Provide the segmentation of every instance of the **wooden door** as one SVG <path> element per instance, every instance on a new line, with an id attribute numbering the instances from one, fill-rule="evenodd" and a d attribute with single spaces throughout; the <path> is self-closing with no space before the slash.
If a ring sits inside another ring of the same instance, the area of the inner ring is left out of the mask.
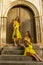
<path id="1" fill-rule="evenodd" d="M 35 23 L 33 12 L 28 8 L 24 6 L 15 6 L 17 7 L 13 7 L 8 13 L 8 17 L 7 28 L 8 33 L 7 31 L 7 42 L 11 43 L 12 41 L 12 34 L 13 30 L 12 23 L 12 19 L 15 19 L 17 17 L 15 16 L 19 16 L 21 24 L 20 30 L 23 38 L 24 38 L 26 31 L 30 30 L 29 31 L 33 39 L 32 42 L 36 42 L 36 36 Z"/>

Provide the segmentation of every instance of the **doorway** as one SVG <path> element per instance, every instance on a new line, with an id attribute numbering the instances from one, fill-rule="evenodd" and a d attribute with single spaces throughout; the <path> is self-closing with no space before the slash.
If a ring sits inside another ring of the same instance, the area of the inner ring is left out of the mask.
<path id="1" fill-rule="evenodd" d="M 36 29 L 35 22 L 34 15 L 33 11 L 29 8 L 25 6 L 21 5 L 17 5 L 19 6 L 15 6 L 9 10 L 7 17 L 7 24 L 6 29 L 7 27 L 6 32 L 7 30 L 6 35 L 6 39 L 7 43 L 13 43 L 12 37 L 13 29 L 13 25 L 12 20 L 16 18 L 18 16 L 19 16 L 21 24 L 20 30 L 23 38 L 24 38 L 26 31 L 30 30 L 29 31 L 30 33 L 32 38 L 32 42 L 35 43 L 36 43 Z"/>

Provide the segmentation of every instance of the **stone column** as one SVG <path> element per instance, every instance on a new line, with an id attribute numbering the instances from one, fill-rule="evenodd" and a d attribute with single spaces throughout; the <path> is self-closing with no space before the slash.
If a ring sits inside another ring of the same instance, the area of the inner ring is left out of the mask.
<path id="1" fill-rule="evenodd" d="M 0 17 L 0 40 L 1 38 L 0 42 L 2 43 L 6 43 L 6 24 L 7 18 L 5 17 Z"/>
<path id="2" fill-rule="evenodd" d="M 35 21 L 36 27 L 36 35 L 37 43 L 41 42 L 41 32 L 40 21 L 40 17 L 35 17 Z"/>
<path id="3" fill-rule="evenodd" d="M 0 18 L 0 44 L 1 42 L 1 16 Z"/>
<path id="4" fill-rule="evenodd" d="M 39 19 L 41 19 L 41 41 L 43 44 L 43 16 Z"/>

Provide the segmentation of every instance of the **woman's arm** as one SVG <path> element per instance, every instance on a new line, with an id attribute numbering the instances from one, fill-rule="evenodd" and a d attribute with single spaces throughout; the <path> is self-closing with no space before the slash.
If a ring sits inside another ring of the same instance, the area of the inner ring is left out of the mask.
<path id="1" fill-rule="evenodd" d="M 30 38 L 25 37 L 25 39 L 23 40 L 25 40 L 30 44 L 32 45 L 32 43 L 30 39 Z"/>

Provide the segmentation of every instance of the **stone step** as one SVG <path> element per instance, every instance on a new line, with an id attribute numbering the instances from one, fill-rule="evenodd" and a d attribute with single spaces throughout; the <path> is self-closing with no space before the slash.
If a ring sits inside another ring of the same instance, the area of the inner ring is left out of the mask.
<path id="1" fill-rule="evenodd" d="M 12 51 L 8 50 L 3 50 L 1 54 L 6 54 L 10 55 L 8 54 L 13 55 L 11 54 L 18 55 L 22 55 L 24 53 L 23 50 L 10 50 Z"/>
<path id="2" fill-rule="evenodd" d="M 23 55 L 24 51 L 25 50 L 20 47 L 16 48 L 13 47 L 15 46 L 7 46 L 5 47 L 4 47 L 1 53 L 2 57 L 1 55 L 0 61 L 1 59 L 4 60 L 17 60 L 17 61 L 21 59 L 21 60 L 25 61 L 25 60 L 29 61 L 27 60 L 32 60 L 33 62 L 34 58 L 30 57 L 21 57 L 23 56 L 19 57 L 21 55 Z M 33 47 L 38 55 L 43 59 L 43 49 L 41 49 L 37 46 L 33 45 L 35 46 Z M 8 56 L 7 57 L 7 55 L 8 55 Z M 13 55 L 14 55 L 14 56 L 13 57 Z M 16 56 L 15 57 L 15 55 L 16 55 Z M 18 57 L 18 55 L 19 55 L 19 56 Z"/>
<path id="3" fill-rule="evenodd" d="M 24 53 L 24 49 L 20 47 L 16 48 L 15 48 L 11 46 L 6 46 L 8 47 L 4 47 L 1 53 L 2 54 L 13 55 L 11 54 L 16 55 L 23 55 Z M 43 49 L 38 47 L 38 46 L 33 45 L 35 46 L 33 47 L 38 55 L 43 58 Z"/>
<path id="4" fill-rule="evenodd" d="M 31 61 L 36 60 L 34 58 L 30 56 L 26 56 L 18 55 L 0 55 L 0 60 L 5 60 L 16 61 Z"/>
<path id="5" fill-rule="evenodd" d="M 23 47 L 21 50 L 21 47 L 14 48 L 14 45 L 13 47 L 11 46 L 6 46 L 8 47 L 4 47 L 1 53 L 2 54 L 10 54 L 19 55 L 23 54 L 24 50 Z M 23 50 L 22 51 L 22 49 L 23 49 Z"/>
<path id="6" fill-rule="evenodd" d="M 43 62 L 37 62 L 31 61 L 33 62 L 29 61 L 0 61 L 0 65 L 43 65 Z"/>

